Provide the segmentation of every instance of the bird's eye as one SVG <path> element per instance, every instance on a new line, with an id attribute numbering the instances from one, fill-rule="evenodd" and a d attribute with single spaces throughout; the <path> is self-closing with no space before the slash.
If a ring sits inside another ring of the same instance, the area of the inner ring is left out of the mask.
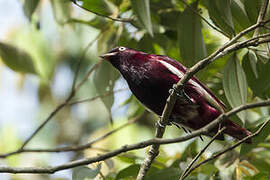
<path id="1" fill-rule="evenodd" d="M 127 49 L 124 47 L 119 47 L 119 51 L 123 51 Z"/>

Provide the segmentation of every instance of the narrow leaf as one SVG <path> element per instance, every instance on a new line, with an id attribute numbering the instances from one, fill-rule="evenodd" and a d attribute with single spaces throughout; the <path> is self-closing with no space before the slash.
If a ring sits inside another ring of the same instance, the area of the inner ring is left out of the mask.
<path id="1" fill-rule="evenodd" d="M 11 69 L 17 72 L 28 73 L 36 74 L 36 71 L 34 66 L 33 61 L 30 55 L 26 52 L 18 48 L 8 44 L 0 42 L 0 56 L 3 62 Z"/>
<path id="2" fill-rule="evenodd" d="M 121 170 L 117 175 L 116 179 L 131 179 L 136 178 L 137 175 L 139 171 L 140 167 L 140 165 L 136 164 L 135 164 L 128 166 L 128 167 Z"/>
<path id="3" fill-rule="evenodd" d="M 94 12 L 99 13 L 103 15 L 109 15 L 113 13 L 107 2 L 103 0 L 82 0 L 82 6 L 87 9 Z"/>
<path id="4" fill-rule="evenodd" d="M 31 19 L 32 15 L 34 12 L 40 0 L 25 0 L 23 7 L 24 13 L 27 17 L 30 21 Z"/>
<path id="5" fill-rule="evenodd" d="M 233 19 L 234 24 L 235 28 L 236 31 L 239 32 L 246 28 L 250 26 L 251 24 L 248 17 L 244 7 L 244 4 L 239 0 L 232 0 L 230 5 Z M 251 32 L 250 34 L 252 34 Z"/>
<path id="6" fill-rule="evenodd" d="M 190 8 L 186 8 L 183 13 L 179 16 L 178 21 L 178 38 L 180 50 L 180 54 L 182 58 L 183 64 L 184 64 L 189 67 L 193 65 L 200 60 L 206 56 L 206 49 L 201 30 L 201 26 L 200 17 L 190 10 Z M 193 9 L 197 9 L 198 2 L 196 2 L 191 5 Z"/>
<path id="7" fill-rule="evenodd" d="M 150 8 L 150 4 L 149 0 L 131 0 L 132 6 L 132 8 L 134 12 L 137 16 L 139 20 L 147 30 L 151 36 L 153 36 L 152 23 L 151 24 Z"/>
<path id="8" fill-rule="evenodd" d="M 246 78 L 245 74 L 242 68 L 236 55 L 233 55 L 227 62 L 224 71 L 223 85 L 226 97 L 228 101 L 233 108 L 247 103 L 248 89 Z M 237 114 L 244 124 L 245 120 L 246 113 L 242 111 L 243 112 L 241 112 Z"/>
<path id="9" fill-rule="evenodd" d="M 257 18 L 259 14 L 260 9 L 262 1 L 260 0 L 245 0 L 244 2 L 244 6 L 247 13 L 249 19 L 252 24 L 255 24 L 257 20 Z"/>
<path id="10" fill-rule="evenodd" d="M 98 168 L 92 169 L 86 166 L 80 166 L 73 169 L 72 178 L 72 180 L 79 180 L 94 179 L 99 173 L 101 168 L 101 164 L 100 164 L 96 167 Z"/>
<path id="11" fill-rule="evenodd" d="M 164 168 L 166 169 L 159 170 L 146 177 L 146 180 L 169 180 L 167 179 L 174 180 L 178 180 L 180 176 L 179 168 Z"/>
<path id="12" fill-rule="evenodd" d="M 253 51 L 249 51 L 248 54 L 248 58 L 253 72 L 256 78 L 258 78 L 258 74 L 256 65 L 257 61 L 257 58 L 254 52 Z"/>
<path id="13" fill-rule="evenodd" d="M 213 22 L 223 31 L 231 37 L 234 35 L 234 26 L 232 18 L 232 15 L 230 7 L 230 0 L 209 0 L 208 3 L 208 9 L 209 15 Z"/>
<path id="14" fill-rule="evenodd" d="M 99 93 L 100 94 L 104 94 L 108 92 L 113 91 L 114 86 L 115 82 L 119 77 L 119 74 L 108 62 L 104 61 L 99 67 L 96 71 L 94 75 L 94 83 L 96 88 Z M 111 108 L 114 102 L 114 97 L 112 94 L 111 96 L 107 96 L 103 98 L 102 99 L 103 102 L 111 117 Z"/>

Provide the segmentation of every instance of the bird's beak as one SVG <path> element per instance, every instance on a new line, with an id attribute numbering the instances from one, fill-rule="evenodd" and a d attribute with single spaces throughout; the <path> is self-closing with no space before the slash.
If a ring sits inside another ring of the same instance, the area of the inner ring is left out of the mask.
<path id="1" fill-rule="evenodd" d="M 110 52 L 112 53 L 107 53 L 100 56 L 99 55 L 100 58 L 107 59 L 111 57 L 112 56 L 116 55 L 118 53 L 116 52 Z"/>

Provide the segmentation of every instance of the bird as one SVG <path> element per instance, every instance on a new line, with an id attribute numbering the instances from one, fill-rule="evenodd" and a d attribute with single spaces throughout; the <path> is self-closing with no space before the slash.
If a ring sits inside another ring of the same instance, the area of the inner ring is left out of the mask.
<path id="1" fill-rule="evenodd" d="M 113 48 L 111 51 L 99 56 L 113 65 L 120 73 L 126 81 L 131 91 L 135 96 L 149 111 L 153 112 L 159 116 L 161 116 L 166 103 L 166 101 L 170 94 L 170 90 L 174 88 L 178 81 L 183 77 L 187 70 L 187 68 L 179 62 L 167 56 L 163 55 L 150 54 L 126 47 L 121 46 Z M 225 112 L 225 106 L 223 102 L 216 97 L 212 91 L 197 78 L 194 75 L 184 86 L 182 93 L 180 93 L 169 118 L 171 124 L 184 127 L 190 130 L 197 130 L 205 126 L 216 119 L 220 115 Z M 250 135 L 252 133 L 231 120 L 227 118 L 218 126 L 214 128 L 206 135 L 213 137 L 220 127 L 225 127 L 224 133 L 218 136 L 217 139 L 224 140 L 224 134 L 240 140 Z M 245 143 L 252 143 L 250 138 L 245 141 Z"/>

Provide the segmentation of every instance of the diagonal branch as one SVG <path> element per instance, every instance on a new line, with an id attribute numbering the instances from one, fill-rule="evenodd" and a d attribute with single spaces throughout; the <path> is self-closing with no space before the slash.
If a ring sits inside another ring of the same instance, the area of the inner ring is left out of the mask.
<path id="1" fill-rule="evenodd" d="M 269 0 L 267 0 L 263 1 L 258 17 L 257 22 L 257 23 L 262 22 L 266 14 L 268 5 L 269 4 Z M 256 28 L 254 32 L 253 37 L 256 37 L 259 33 L 259 28 Z"/>

